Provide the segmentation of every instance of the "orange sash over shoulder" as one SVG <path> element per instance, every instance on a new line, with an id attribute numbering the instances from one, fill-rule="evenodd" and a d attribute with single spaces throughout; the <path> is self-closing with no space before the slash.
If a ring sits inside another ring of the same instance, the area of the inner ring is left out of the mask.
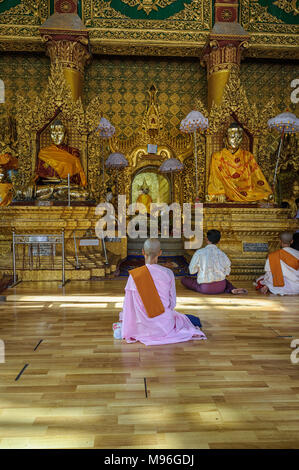
<path id="1" fill-rule="evenodd" d="M 155 285 L 152 277 L 146 265 L 129 271 L 134 281 L 146 311 L 148 317 L 153 318 L 165 312 L 165 310 Z"/>
<path id="2" fill-rule="evenodd" d="M 269 262 L 271 271 L 273 278 L 273 285 L 276 287 L 284 287 L 284 279 L 281 265 L 280 261 L 282 261 L 293 269 L 298 270 L 299 268 L 299 260 L 285 250 L 281 249 L 274 252 L 269 255 Z"/>

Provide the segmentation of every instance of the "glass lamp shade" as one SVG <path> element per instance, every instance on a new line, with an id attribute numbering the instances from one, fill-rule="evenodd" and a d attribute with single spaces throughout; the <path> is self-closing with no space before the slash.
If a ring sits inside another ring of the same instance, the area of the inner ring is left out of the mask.
<path id="1" fill-rule="evenodd" d="M 192 133 L 198 129 L 205 130 L 207 129 L 209 124 L 208 119 L 203 116 L 203 114 L 198 111 L 192 110 L 186 117 L 186 118 L 181 121 L 180 128 L 181 131 L 187 133 Z"/>
<path id="2" fill-rule="evenodd" d="M 106 167 L 109 168 L 123 168 L 128 166 L 128 162 L 125 156 L 121 153 L 111 153 L 108 157 L 105 163 Z"/>
<path id="3" fill-rule="evenodd" d="M 295 114 L 288 112 L 284 112 L 272 118 L 268 121 L 268 127 L 272 129 L 273 128 L 277 129 L 280 133 L 284 130 L 285 133 L 294 133 L 299 131 L 299 120 L 296 116 Z"/>
<path id="4" fill-rule="evenodd" d="M 115 128 L 112 125 L 106 118 L 102 117 L 98 126 L 96 130 L 100 137 L 105 138 L 109 138 L 113 136 L 115 132 Z"/>
<path id="5" fill-rule="evenodd" d="M 160 172 L 169 173 L 178 172 L 182 170 L 184 166 L 183 165 L 178 159 L 174 158 L 170 158 L 163 162 L 159 169 Z"/>

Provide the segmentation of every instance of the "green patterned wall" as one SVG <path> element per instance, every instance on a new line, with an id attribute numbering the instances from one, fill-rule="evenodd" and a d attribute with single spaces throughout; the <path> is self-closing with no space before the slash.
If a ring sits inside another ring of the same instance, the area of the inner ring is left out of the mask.
<path id="1" fill-rule="evenodd" d="M 299 15 L 298 17 L 299 10 L 299 0 L 258 0 L 258 3 L 262 6 L 267 8 L 268 13 L 272 15 L 285 23 L 290 24 L 299 24 Z"/>
<path id="2" fill-rule="evenodd" d="M 129 137 L 134 134 L 139 127 L 148 101 L 148 91 L 151 85 L 155 84 L 158 90 L 158 102 L 170 132 L 174 134 L 178 132 L 179 123 L 193 107 L 195 98 L 199 96 L 206 105 L 207 89 L 206 72 L 196 59 L 188 59 L 105 57 L 95 56 L 86 71 L 85 79 L 84 100 L 86 104 L 96 96 L 100 96 L 102 100 L 102 107 L 104 114 L 116 127 L 121 137 Z M 267 60 L 248 60 L 242 61 L 241 72 L 241 81 L 245 88 L 249 100 L 261 108 L 273 95 L 276 103 L 278 112 L 282 112 L 287 108 L 299 115 L 299 105 L 292 104 L 290 100 L 292 89 L 290 85 L 292 80 L 299 77 L 299 63 Z M 14 104 L 18 95 L 27 95 L 33 99 L 36 94 L 40 94 L 46 86 L 50 68 L 50 63 L 48 57 L 31 54 L 17 53 L 0 53 L 0 78 L 5 82 L 6 101 L 10 106 Z"/>
<path id="3" fill-rule="evenodd" d="M 47 80 L 50 70 L 50 63 L 49 58 L 32 54 L 16 53 L 0 53 L 0 78 L 5 82 L 5 90 L 6 102 L 8 105 L 13 107 L 19 95 L 25 95 L 30 97 L 33 99 L 36 94 L 40 94 L 47 85 Z"/>
<path id="4" fill-rule="evenodd" d="M 291 87 L 291 81 L 299 77 L 299 62 L 288 62 L 268 60 L 252 60 L 243 60 L 241 67 L 241 82 L 245 87 L 248 98 L 252 103 L 256 103 L 258 107 L 262 108 L 273 96 L 279 113 L 284 112 L 287 108 L 291 111 L 299 114 L 299 105 L 292 104 L 290 97 L 293 90 Z"/>
<path id="5" fill-rule="evenodd" d="M 158 103 L 167 123 L 169 131 L 173 134 L 177 134 L 180 122 L 193 107 L 195 98 L 199 96 L 206 105 L 207 91 L 206 70 L 202 68 L 197 60 L 157 58 L 94 57 L 92 63 L 86 72 L 84 97 L 87 103 L 98 94 L 102 99 L 102 106 L 104 114 L 116 127 L 121 137 L 126 138 L 134 134 L 139 127 L 148 102 L 148 90 L 153 83 L 158 89 Z"/>
<path id="6" fill-rule="evenodd" d="M 21 2 L 21 0 L 2 0 L 0 3 L 0 13 L 1 13 L 10 9 L 20 4 Z"/>

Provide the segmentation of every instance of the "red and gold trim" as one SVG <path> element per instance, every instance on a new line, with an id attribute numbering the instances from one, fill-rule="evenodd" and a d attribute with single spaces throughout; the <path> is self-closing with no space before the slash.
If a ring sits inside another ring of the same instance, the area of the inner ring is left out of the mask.
<path id="1" fill-rule="evenodd" d="M 229 23 L 238 22 L 238 12 L 239 4 L 238 0 L 232 0 L 228 2 L 223 0 L 217 0 L 215 4 L 215 22 L 224 22 Z"/>
<path id="2" fill-rule="evenodd" d="M 77 0 L 55 0 L 54 5 L 54 9 L 55 13 L 73 13 L 71 14 L 77 13 Z"/>

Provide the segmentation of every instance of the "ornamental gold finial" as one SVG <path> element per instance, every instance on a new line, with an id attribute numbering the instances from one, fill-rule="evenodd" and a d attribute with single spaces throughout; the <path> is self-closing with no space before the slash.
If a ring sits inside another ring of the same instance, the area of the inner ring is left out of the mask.
<path id="1" fill-rule="evenodd" d="M 146 191 L 150 190 L 149 189 L 149 185 L 147 183 L 145 178 L 144 177 L 143 183 L 140 187 L 139 185 L 139 190 Z"/>

